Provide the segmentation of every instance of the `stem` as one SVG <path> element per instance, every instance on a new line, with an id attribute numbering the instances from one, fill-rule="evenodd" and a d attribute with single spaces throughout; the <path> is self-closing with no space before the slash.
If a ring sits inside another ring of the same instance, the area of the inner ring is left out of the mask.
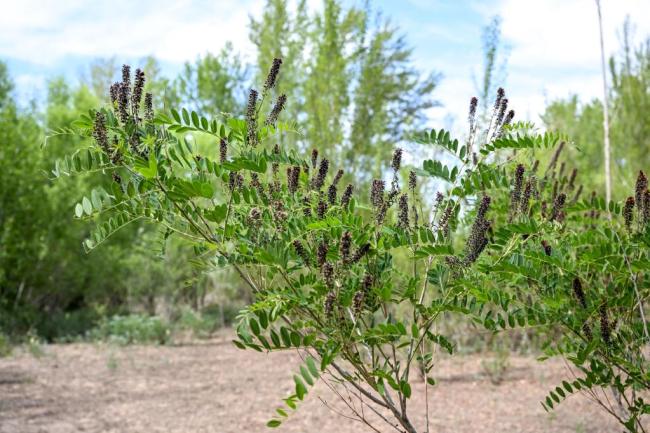
<path id="1" fill-rule="evenodd" d="M 604 155 L 605 182 L 606 192 L 606 201 L 608 205 L 611 200 L 611 183 L 610 160 L 609 121 L 608 105 L 609 105 L 608 91 L 605 59 L 603 33 L 601 6 L 600 0 L 595 0 L 598 14 L 599 30 L 600 38 L 601 63 L 603 83 L 603 121 L 604 145 L 603 149 Z M 608 216 L 611 220 L 611 214 L 608 209 Z"/>

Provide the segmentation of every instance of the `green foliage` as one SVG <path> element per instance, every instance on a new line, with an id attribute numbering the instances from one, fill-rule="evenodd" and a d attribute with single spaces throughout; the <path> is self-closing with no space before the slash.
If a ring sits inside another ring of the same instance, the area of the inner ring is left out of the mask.
<path id="1" fill-rule="evenodd" d="M 647 38 L 637 47 L 631 46 L 631 35 L 628 21 L 622 31 L 623 48 L 610 59 L 609 65 L 612 78 L 609 97 L 610 103 L 610 138 L 612 145 L 612 185 L 613 197 L 620 200 L 627 192 L 633 183 L 637 172 L 650 164 L 650 158 L 645 150 L 650 144 L 650 122 L 644 114 L 650 106 L 650 42 Z M 604 172 L 602 163 L 603 133 L 603 108 L 600 100 L 580 101 L 576 95 L 566 99 L 554 101 L 549 104 L 542 118 L 547 128 L 564 131 L 577 145 L 569 150 L 580 172 L 590 174 L 582 179 L 586 191 L 599 190 L 604 186 Z"/>
<path id="2" fill-rule="evenodd" d="M 171 330 L 164 320 L 159 317 L 142 315 L 131 315 L 127 316 L 114 316 L 102 319 L 97 326 L 89 332 L 88 337 L 93 340 L 100 340 L 120 344 L 138 344 L 147 343 L 164 344 L 168 342 L 171 334 Z"/>
<path id="3" fill-rule="evenodd" d="M 425 110 L 438 104 L 430 97 L 440 78 L 437 74 L 426 75 L 414 67 L 412 53 L 399 29 L 389 21 L 374 13 L 369 4 L 363 7 L 347 7 L 339 0 L 325 0 L 320 11 L 308 13 L 306 1 L 299 1 L 293 15 L 286 0 L 268 0 L 260 20 L 252 20 L 250 37 L 257 50 L 257 80 L 262 83 L 273 58 L 281 56 L 283 60 L 283 72 L 276 87 L 268 92 L 267 103 L 282 93 L 288 96 L 286 111 L 288 117 L 296 121 L 308 140 L 298 136 L 281 136 L 277 138 L 286 144 L 298 144 L 301 148 L 317 147 L 323 156 L 338 164 L 350 166 L 344 179 L 368 182 L 372 176 L 378 177 L 385 168 L 396 143 L 404 139 L 411 130 L 422 125 L 425 119 Z"/>
<path id="4" fill-rule="evenodd" d="M 83 197 L 76 208 L 79 217 L 97 220 L 98 228 L 91 237 L 92 245 L 115 228 L 102 222 L 127 216 L 162 226 L 167 237 L 176 237 L 193 246 L 196 265 L 208 269 L 232 267 L 250 289 L 251 302 L 238 315 L 236 347 L 258 351 L 297 350 L 306 361 L 293 376 L 295 389 L 267 426 L 277 428 L 319 379 L 355 389 L 378 409 L 386 409 L 407 432 L 417 432 L 406 409 L 412 394 L 410 367 L 415 361 L 426 375 L 433 370 L 432 346 L 453 353 L 455 348 L 446 336 L 432 330 L 449 315 L 459 315 L 491 332 L 526 327 L 555 329 L 555 338 L 546 344 L 548 355 L 562 355 L 584 373 L 586 383 L 606 389 L 613 387 L 622 395 L 644 386 L 642 353 L 644 323 L 635 306 L 647 297 L 646 277 L 648 260 L 640 245 L 647 244 L 645 202 L 641 202 L 633 235 L 621 223 L 622 206 L 593 197 L 579 202 L 575 176 L 559 158 L 564 145 L 558 133 L 537 134 L 531 124 L 511 123 L 512 115 L 492 118 L 488 131 L 479 133 L 473 128 L 464 146 L 441 130 L 416 136 L 424 144 L 444 147 L 459 159 L 451 169 L 436 161 L 424 161 L 422 169 L 408 175 L 408 185 L 400 185 L 402 150 L 396 150 L 391 161 L 393 179 L 387 192 L 382 178 L 372 182 L 371 203 L 366 206 L 358 192 L 339 193 L 340 172 L 333 176 L 329 160 L 313 152 L 308 159 L 276 144 L 281 136 L 293 133 L 287 128 L 265 126 L 263 106 L 252 90 L 245 120 L 223 117 L 209 119 L 184 109 L 147 118 L 134 113 L 118 119 L 109 108 L 96 111 L 93 136 L 118 179 L 110 187 Z M 134 341 L 167 335 L 158 322 L 119 318 L 103 324 L 98 328 Z M 444 179 L 449 184 L 433 203 L 426 203 L 417 190 L 417 174 Z M 627 416 L 619 421 L 632 431 L 645 406 L 641 400 L 630 400 Z M 534 152 L 553 148 L 555 153 L 544 172 L 529 162 Z M 193 135 L 208 135 L 214 140 L 212 149 L 199 155 Z M 498 163 L 497 153 L 510 149 L 518 152 L 505 163 Z M 548 398 L 557 403 L 565 391 L 555 389 Z M 575 281 L 584 282 L 582 295 L 577 295 Z M 592 322 L 600 320 L 600 334 L 592 330 Z M 505 364 L 500 360 L 494 369 L 499 376 Z M 129 112 L 122 101 L 113 110 Z M 609 212 L 613 220 L 598 217 Z M 607 274 L 604 286 L 599 275 Z"/>
<path id="5" fill-rule="evenodd" d="M 13 350 L 13 348 L 10 340 L 8 336 L 2 333 L 0 333 L 0 358 L 10 356 Z"/>

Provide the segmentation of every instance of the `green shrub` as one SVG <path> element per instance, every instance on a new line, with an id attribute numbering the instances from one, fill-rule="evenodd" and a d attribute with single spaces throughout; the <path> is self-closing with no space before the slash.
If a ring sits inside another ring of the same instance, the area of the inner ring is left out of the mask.
<path id="1" fill-rule="evenodd" d="M 8 336 L 7 337 L 4 333 L 0 332 L 0 358 L 3 357 L 7 357 L 11 355 L 12 351 L 12 345 Z"/>
<path id="2" fill-rule="evenodd" d="M 96 328 L 89 331 L 88 337 L 93 340 L 98 340 L 111 342 L 121 344 L 130 344 L 149 343 L 164 344 L 169 342 L 171 331 L 169 325 L 159 317 L 142 315 L 131 315 L 127 316 L 115 316 L 101 320 Z"/>
<path id="3" fill-rule="evenodd" d="M 83 244 L 88 251 L 96 248 L 120 228 L 139 219 L 159 224 L 168 236 L 180 236 L 195 246 L 195 267 L 234 269 L 248 288 L 251 301 L 238 315 L 236 347 L 261 351 L 299 350 L 304 362 L 293 377 L 295 388 L 267 425 L 278 427 L 322 376 L 348 390 L 341 393 L 378 412 L 392 415 L 383 421 L 409 433 L 418 432 L 408 411 L 412 390 L 410 370 L 416 362 L 431 386 L 435 385 L 433 349 L 454 353 L 456 349 L 441 329 L 451 315 L 461 316 L 490 333 L 516 328 L 544 329 L 546 356 L 563 356 L 581 374 L 575 381 L 559 383 L 542 404 L 550 410 L 573 392 L 613 392 L 623 410 L 608 411 L 630 431 L 637 431 L 650 407 L 636 392 L 650 389 L 644 350 L 649 338 L 643 306 L 650 296 L 648 248 L 650 244 L 650 194 L 646 177 L 641 173 L 634 197 L 622 203 L 606 203 L 596 195 L 583 200 L 574 170 L 559 160 L 565 137 L 553 132 L 538 134 L 531 123 L 514 123 L 503 90 L 499 89 L 493 116 L 486 129 L 478 127 L 475 97 L 470 103 L 470 133 L 464 142 L 451 138 L 449 132 L 432 130 L 413 136 L 417 143 L 446 150 L 445 160 L 423 160 L 421 167 L 404 170 L 401 149 L 395 149 L 389 170 L 363 190 L 364 175 L 347 166 L 348 175 L 358 177 L 343 187 L 344 170 L 336 170 L 314 148 L 309 156 L 280 146 L 284 134 L 296 133 L 292 125 L 277 120 L 286 102 L 284 95 L 272 96 L 281 60 L 276 59 L 261 94 L 251 89 L 245 120 L 223 115 L 210 120 L 186 109 L 153 115 L 151 95 L 147 95 L 141 108 L 143 76 L 139 71 L 132 87 L 129 67 L 123 68 L 123 81 L 112 86 L 113 106 L 94 111 L 73 124 L 79 134 L 94 137 L 95 144 L 57 164 L 55 175 L 102 170 L 112 175 L 111 191 L 95 190 L 77 204 L 74 212 L 79 219 L 98 219 L 97 228 Z M 122 318 L 104 323 L 105 334 L 133 336 L 122 328 L 140 328 L 142 317 L 132 323 Z M 421 184 L 432 178 L 446 186 L 433 198 L 422 193 Z M 547 168 L 540 168 L 534 154 L 555 148 Z M 209 137 L 214 147 L 197 149 L 193 133 Z M 350 403 L 351 417 L 367 424 L 372 423 Z"/>

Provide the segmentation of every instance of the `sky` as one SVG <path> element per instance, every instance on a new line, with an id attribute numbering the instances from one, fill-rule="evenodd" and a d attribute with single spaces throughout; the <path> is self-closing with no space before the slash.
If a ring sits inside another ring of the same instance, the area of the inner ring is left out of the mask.
<path id="1" fill-rule="evenodd" d="M 594 0 L 370 0 L 373 9 L 379 11 L 401 29 L 412 47 L 415 65 L 423 72 L 439 72 L 443 79 L 433 95 L 442 105 L 429 111 L 432 128 L 464 122 L 469 99 L 477 93 L 476 78 L 482 71 L 481 31 L 496 14 L 502 18 L 502 35 L 507 54 L 507 74 L 503 83 L 518 119 L 537 122 L 547 102 L 577 94 L 583 100 L 603 97 L 597 12 Z M 206 52 L 217 52 L 228 40 L 248 59 L 253 60 L 254 48 L 248 38 L 249 16 L 260 17 L 265 0 L 64 0 L 21 0 L 4 4 L 0 20 L 0 59 L 6 61 L 16 85 L 17 97 L 22 101 L 42 98 L 47 79 L 61 74 L 73 82 L 85 74 L 92 59 L 114 57 L 119 62 L 132 62 L 151 54 L 160 60 L 165 75 L 174 77 L 185 61 L 192 61 Z M 605 49 L 608 57 L 621 47 L 621 29 L 626 16 L 630 17 L 637 43 L 650 36 L 650 0 L 602 0 Z M 310 9 L 319 9 L 320 0 L 309 0 Z M 346 5 L 359 4 L 352 0 L 343 0 Z"/>

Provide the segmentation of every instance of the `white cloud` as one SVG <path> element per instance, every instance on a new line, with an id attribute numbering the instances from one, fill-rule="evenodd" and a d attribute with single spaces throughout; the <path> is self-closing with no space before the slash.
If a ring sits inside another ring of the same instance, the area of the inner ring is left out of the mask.
<path id="1" fill-rule="evenodd" d="M 504 39 L 511 47 L 508 82 L 511 98 L 519 104 L 526 100 L 522 114 L 528 113 L 531 119 L 537 120 L 537 115 L 543 111 L 546 101 L 565 97 L 576 93 L 586 100 L 602 96 L 602 86 L 598 20 L 595 0 L 552 0 L 536 1 L 502 0 L 496 11 L 503 18 L 502 31 Z M 616 53 L 620 47 L 620 35 L 624 19 L 629 15 L 639 37 L 647 37 L 650 32 L 650 2 L 637 0 L 602 0 L 604 38 L 606 56 Z"/>
<path id="2" fill-rule="evenodd" d="M 96 1 L 68 0 L 61 2 L 29 0 L 8 3 L 0 16 L 0 55 L 47 65 L 67 55 L 138 57 L 151 54 L 162 60 L 180 62 L 193 58 L 208 51 L 218 51 L 228 39 L 245 54 L 252 53 L 252 46 L 248 38 L 249 11 L 259 11 L 262 7 L 262 0 L 239 1 L 235 0 L 204 1 L 178 0 L 166 0 L 141 2 L 128 0 Z"/>
<path id="3" fill-rule="evenodd" d="M 602 96 L 597 15 L 594 0 L 499 0 L 488 3 L 470 0 L 459 6 L 440 1 L 408 0 L 411 11 L 393 21 L 408 33 L 408 39 L 416 45 L 415 64 L 424 71 L 437 70 L 445 75 L 434 96 L 445 105 L 431 110 L 432 124 L 443 125 L 449 112 L 455 117 L 459 126 L 463 126 L 469 98 L 475 91 L 472 73 L 481 74 L 480 26 L 487 24 L 491 16 L 497 14 L 503 18 L 502 26 L 503 38 L 510 48 L 507 90 L 519 118 L 537 120 L 547 101 L 568 96 L 574 92 L 585 99 Z M 4 4 L 0 18 L 0 55 L 40 66 L 30 68 L 29 74 L 36 74 L 39 67 L 46 73 L 48 67 L 70 56 L 136 58 L 151 54 L 163 61 L 178 64 L 210 51 L 218 51 L 229 39 L 249 60 L 253 58 L 254 48 L 248 38 L 249 15 L 260 16 L 265 0 L 67 0 L 58 2 L 46 0 L 21 0 Z M 602 0 L 606 50 L 609 55 L 620 48 L 619 34 L 625 17 L 629 14 L 639 38 L 650 35 L 650 0 Z M 19 87 L 34 88 L 44 77 L 18 78 Z M 394 3 L 377 1 L 374 8 L 390 10 Z M 308 0 L 310 10 L 321 9 L 321 0 Z M 296 0 L 290 0 L 291 7 L 295 8 Z"/>

